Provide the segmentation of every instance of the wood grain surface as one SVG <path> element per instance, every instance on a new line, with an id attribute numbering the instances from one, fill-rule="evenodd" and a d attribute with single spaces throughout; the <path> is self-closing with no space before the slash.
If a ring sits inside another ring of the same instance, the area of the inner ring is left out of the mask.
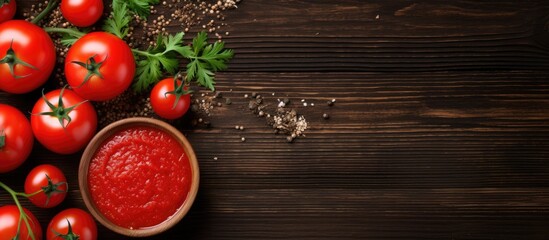
<path id="1" fill-rule="evenodd" d="M 237 52 L 227 71 L 217 75 L 218 89 L 233 100 L 233 105 L 214 109 L 211 128 L 176 125 L 188 136 L 199 158 L 201 170 L 201 185 L 195 205 L 181 223 L 166 233 L 149 239 L 549 239 L 549 72 L 549 2 L 544 0 L 532 1 L 451 1 L 277 0 L 243 0 L 236 10 L 226 12 L 227 46 Z M 24 200 L 24 205 L 35 213 L 44 228 L 54 214 L 68 207 L 84 208 L 76 180 L 80 154 L 65 156 L 55 155 L 37 144 L 31 156 L 18 170 L 0 176 L 0 180 L 20 191 L 27 172 L 38 163 L 53 163 L 64 170 L 70 182 L 70 193 L 65 203 L 55 209 L 37 209 Z M 283 135 L 275 135 L 265 121 L 250 113 L 243 95 L 258 91 L 269 103 L 286 96 L 292 100 L 291 106 L 306 117 L 310 126 L 305 136 L 288 145 Z M 39 95 L 35 92 L 27 95 L 10 95 L 0 92 L 0 102 L 12 104 L 25 112 L 29 111 Z M 126 239 L 100 226 L 100 239 Z M 0 194 L 0 206 L 11 202 L 5 192 Z M 20 10 L 38 1 L 20 0 Z M 337 99 L 335 106 L 327 107 L 326 100 Z M 302 107 L 301 98 L 316 106 Z M 245 125 L 245 131 L 234 130 L 235 125 Z M 322 118 L 323 112 L 331 115 L 329 121 Z"/>

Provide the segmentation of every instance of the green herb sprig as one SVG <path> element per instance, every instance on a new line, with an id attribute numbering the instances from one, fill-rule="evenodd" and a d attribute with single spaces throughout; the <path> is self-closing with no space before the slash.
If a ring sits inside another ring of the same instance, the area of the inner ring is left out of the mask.
<path id="1" fill-rule="evenodd" d="M 127 0 L 127 2 L 129 9 L 133 12 L 137 14 L 142 18 L 147 18 L 150 14 L 150 7 L 159 3 L 161 1 L 159 0 Z"/>
<path id="2" fill-rule="evenodd" d="M 199 85 L 206 87 L 215 92 L 215 82 L 214 80 L 215 72 L 227 69 L 227 64 L 234 54 L 233 50 L 224 48 L 224 42 L 217 41 L 213 44 L 208 44 L 208 38 L 206 32 L 201 32 L 192 40 L 192 51 L 186 53 L 185 57 L 191 60 L 187 65 L 187 78 L 192 80 L 195 79 Z"/>
<path id="3" fill-rule="evenodd" d="M 122 39 L 126 37 L 129 32 L 129 24 L 132 19 L 130 15 L 130 12 L 126 3 L 120 0 L 113 0 L 112 5 L 112 10 L 111 15 L 105 22 L 103 26 L 103 30 L 107 32 L 111 33 L 117 36 Z"/>
<path id="4" fill-rule="evenodd" d="M 183 31 L 178 34 L 165 36 L 160 35 L 155 46 L 144 51 L 133 49 L 134 54 L 138 60 L 137 61 L 136 82 L 133 87 L 135 91 L 139 92 L 145 90 L 151 85 L 157 82 L 163 76 L 163 72 L 167 72 L 173 76 L 178 70 L 180 56 L 181 57 L 190 61 L 186 66 L 186 79 L 188 82 L 195 81 L 198 85 L 209 88 L 210 90 L 215 91 L 215 72 L 226 69 L 228 61 L 235 55 L 231 49 L 224 49 L 224 42 L 217 42 L 208 45 L 206 32 L 200 32 L 193 40 L 191 46 L 183 46 Z"/>

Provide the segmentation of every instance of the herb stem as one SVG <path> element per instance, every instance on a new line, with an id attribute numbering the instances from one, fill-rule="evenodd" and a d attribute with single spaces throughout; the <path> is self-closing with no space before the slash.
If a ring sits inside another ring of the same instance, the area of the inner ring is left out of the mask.
<path id="1" fill-rule="evenodd" d="M 74 37 L 79 38 L 85 35 L 85 33 L 78 31 L 72 28 L 59 28 L 51 27 L 47 27 L 43 29 L 49 33 L 64 33 Z"/>
<path id="2" fill-rule="evenodd" d="M 59 1 L 57 0 L 50 0 L 48 4 L 44 10 L 38 15 L 33 19 L 32 18 L 31 23 L 36 24 L 37 24 L 53 10 L 58 5 Z"/>
<path id="3" fill-rule="evenodd" d="M 166 51 L 159 53 L 155 53 L 153 54 L 149 52 L 140 50 L 138 49 L 131 49 L 134 54 L 137 54 L 146 57 L 160 57 L 170 51 L 166 50 Z"/>

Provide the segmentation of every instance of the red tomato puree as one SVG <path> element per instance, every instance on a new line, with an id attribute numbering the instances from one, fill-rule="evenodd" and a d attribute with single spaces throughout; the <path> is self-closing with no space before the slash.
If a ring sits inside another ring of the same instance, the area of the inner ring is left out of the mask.
<path id="1" fill-rule="evenodd" d="M 133 229 L 140 229 L 155 226 L 170 218 L 184 202 L 190 190 L 192 175 L 190 164 L 183 148 L 176 139 L 164 131 L 149 127 L 132 127 L 118 132 L 103 142 L 96 152 L 89 166 L 88 181 L 92 198 L 101 213 L 113 223 L 122 227 Z"/>

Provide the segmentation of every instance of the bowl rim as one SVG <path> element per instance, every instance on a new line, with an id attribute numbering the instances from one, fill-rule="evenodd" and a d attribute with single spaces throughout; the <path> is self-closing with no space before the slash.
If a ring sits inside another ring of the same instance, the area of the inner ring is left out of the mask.
<path id="1" fill-rule="evenodd" d="M 137 117 L 132 117 L 113 122 L 98 132 L 88 144 L 83 153 L 79 164 L 78 179 L 81 194 L 86 207 L 96 220 L 104 226 L 115 232 L 126 236 L 135 237 L 145 237 L 155 235 L 164 232 L 178 223 L 187 213 L 190 209 L 198 193 L 199 181 L 199 168 L 197 159 L 194 150 L 185 136 L 178 129 L 163 121 L 151 118 Z M 169 134 L 173 137 L 180 143 L 188 157 L 191 166 L 192 178 L 191 187 L 185 200 L 176 212 L 169 218 L 157 225 L 150 227 L 138 229 L 131 229 L 119 226 L 113 223 L 104 216 L 97 208 L 91 197 L 88 185 L 88 169 L 94 154 L 99 146 L 109 137 L 121 130 L 134 126 L 143 126 L 152 127 L 163 131 Z"/>

